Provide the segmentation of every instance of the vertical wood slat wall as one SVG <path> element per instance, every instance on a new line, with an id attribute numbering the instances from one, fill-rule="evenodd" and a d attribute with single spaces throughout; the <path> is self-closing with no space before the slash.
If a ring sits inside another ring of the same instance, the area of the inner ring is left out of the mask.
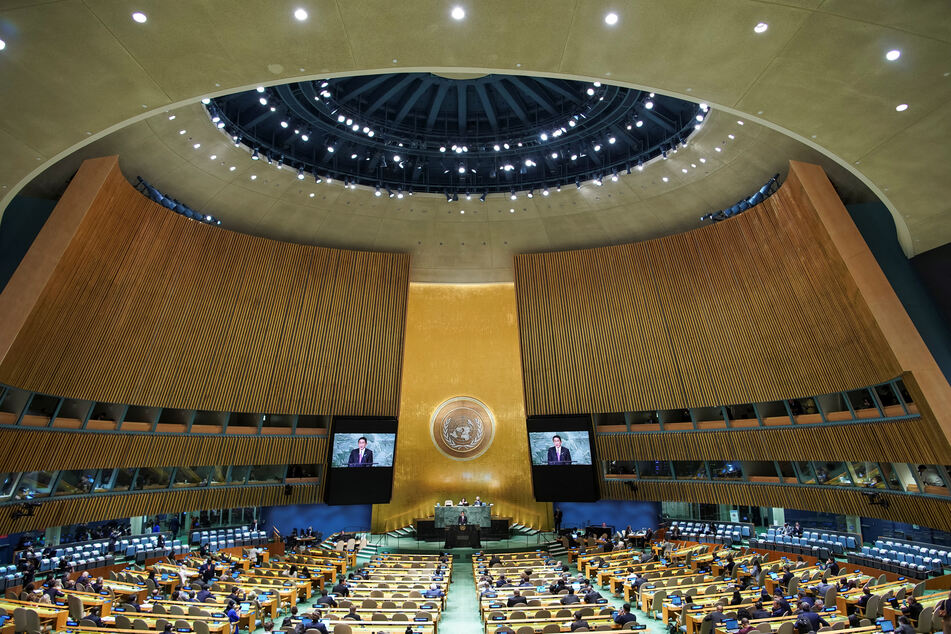
<path id="1" fill-rule="evenodd" d="M 828 425 L 803 425 L 778 429 L 764 428 L 697 432 L 627 433 L 597 434 L 596 439 L 599 459 L 604 461 L 705 460 L 720 460 L 839 461 L 843 459 L 873 462 L 902 462 L 916 464 L 951 464 L 951 449 L 940 430 L 928 420 L 917 418 L 901 421 Z"/>
<path id="2" fill-rule="evenodd" d="M 2 429 L 0 433 L 0 462 L 9 473 L 43 470 L 194 466 L 311 464 L 322 464 L 326 461 L 327 437 L 313 436 L 300 437 L 138 434 L 44 431 L 40 430 Z"/>
<path id="3" fill-rule="evenodd" d="M 951 501 L 929 496 L 880 493 L 888 499 L 889 507 L 870 504 L 865 491 L 831 486 L 787 486 L 747 483 L 720 483 L 680 481 L 672 482 L 652 482 L 636 480 L 636 491 L 626 486 L 631 480 L 607 479 L 602 481 L 602 496 L 607 499 L 668 500 L 701 503 L 715 502 L 724 505 L 755 506 L 812 510 L 843 515 L 853 515 L 920 524 L 945 531 L 951 530 Z"/>
<path id="4" fill-rule="evenodd" d="M 35 515 L 12 520 L 7 512 L 0 514 L 0 532 L 8 533 L 42 529 L 49 526 L 64 526 L 80 522 L 89 522 L 138 516 L 201 510 L 317 503 L 322 499 L 323 483 L 308 485 L 293 485 L 288 496 L 284 484 L 248 487 L 216 487 L 182 490 L 154 491 L 139 493 L 95 496 L 87 498 L 53 499 L 46 501 L 35 511 Z"/>
<path id="5" fill-rule="evenodd" d="M 409 255 L 351 251 L 292 244 L 236 233 L 186 219 L 141 196 L 116 171 L 86 216 L 35 307 L 0 366 L 0 381 L 30 390 L 70 397 L 160 407 L 283 414 L 397 415 L 409 269 Z"/>
<path id="6" fill-rule="evenodd" d="M 874 384 L 902 374 L 898 364 L 847 270 L 816 215 L 784 187 L 764 203 L 730 220 L 676 235 L 638 243 L 583 250 L 515 256 L 515 274 L 527 415 L 637 411 L 759 402 L 831 392 Z"/>

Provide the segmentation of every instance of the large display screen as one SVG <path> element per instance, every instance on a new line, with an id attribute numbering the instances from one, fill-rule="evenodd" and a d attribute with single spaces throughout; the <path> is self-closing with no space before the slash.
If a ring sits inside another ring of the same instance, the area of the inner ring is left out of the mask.
<path id="1" fill-rule="evenodd" d="M 570 416 L 550 416 L 529 418 L 527 424 L 535 500 L 542 501 L 594 501 L 598 499 L 596 460 L 592 439 L 592 425 L 590 416 L 586 415 Z"/>
<path id="2" fill-rule="evenodd" d="M 325 490 L 325 503 L 337 505 L 379 503 L 389 502 L 391 497 L 397 421 L 390 418 L 371 418 L 335 417 L 332 422 L 330 459 Z"/>
<path id="3" fill-rule="evenodd" d="M 392 467 L 396 435 L 391 433 L 357 432 L 353 433 L 336 433 L 333 438 L 333 443 L 331 461 L 331 468 L 346 467 Z"/>
<path id="4" fill-rule="evenodd" d="M 589 432 L 586 431 L 546 430 L 541 432 L 529 432 L 529 441 L 532 458 L 532 465 L 537 466 L 549 466 L 592 465 Z"/>

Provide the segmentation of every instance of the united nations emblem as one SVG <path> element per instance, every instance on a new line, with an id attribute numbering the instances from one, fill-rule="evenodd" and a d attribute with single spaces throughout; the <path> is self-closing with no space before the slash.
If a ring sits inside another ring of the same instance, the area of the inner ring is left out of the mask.
<path id="1" fill-rule="evenodd" d="M 430 425 L 431 436 L 436 447 L 446 456 L 458 460 L 470 460 L 483 454 L 491 444 L 494 436 L 494 419 L 486 406 L 477 400 L 469 397 L 456 397 L 443 402 L 434 413 Z"/>

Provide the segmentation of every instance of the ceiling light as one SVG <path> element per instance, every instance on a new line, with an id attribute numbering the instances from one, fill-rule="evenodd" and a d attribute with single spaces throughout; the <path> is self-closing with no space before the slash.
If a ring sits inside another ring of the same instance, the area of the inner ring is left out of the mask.
<path id="1" fill-rule="evenodd" d="M 586 91 L 587 95 L 592 96 L 595 94 L 595 90 L 592 88 L 588 88 Z"/>
<path id="2" fill-rule="evenodd" d="M 201 146 L 201 144 L 199 143 L 195 143 L 193 146 L 194 149 L 199 149 Z"/>
<path id="3" fill-rule="evenodd" d="M 460 209 L 460 214 L 464 214 L 465 212 L 465 210 Z"/>
<path id="4" fill-rule="evenodd" d="M 635 126 L 639 128 L 643 126 L 644 124 L 645 123 L 641 120 L 638 120 L 635 125 Z"/>
<path id="5" fill-rule="evenodd" d="M 249 176 L 250 180 L 256 180 L 258 176 L 253 174 Z"/>
<path id="6" fill-rule="evenodd" d="M 136 22 L 142 24 L 147 22 L 147 16 L 145 13 L 138 11 L 132 13 L 132 19 Z"/>
<path id="7" fill-rule="evenodd" d="M 577 160 L 577 154 L 572 154 L 570 157 L 571 160 L 573 161 Z"/>
<path id="8" fill-rule="evenodd" d="M 611 178 L 612 182 L 617 182 L 619 178 L 617 173 L 614 173 Z"/>
<path id="9" fill-rule="evenodd" d="M 604 18 L 605 23 L 610 26 L 617 24 L 619 18 L 617 14 L 613 12 L 609 12 L 611 13 L 606 14 Z"/>
<path id="10" fill-rule="evenodd" d="M 743 124 L 744 126 L 744 121 L 740 120 L 737 120 L 737 124 L 742 126 Z"/>
<path id="11" fill-rule="evenodd" d="M 209 156 L 210 160 L 215 160 L 217 157 L 217 155 L 213 154 Z"/>
<path id="12" fill-rule="evenodd" d="M 460 164 L 458 168 L 458 173 L 463 174 L 465 173 L 466 169 L 464 165 Z"/>
<path id="13" fill-rule="evenodd" d="M 299 21 L 306 21 L 308 18 L 308 12 L 303 8 L 297 8 L 294 12 L 294 17 Z"/>
<path id="14" fill-rule="evenodd" d="M 174 120 L 176 117 L 177 116 L 173 114 L 168 117 L 168 120 Z"/>
<path id="15" fill-rule="evenodd" d="M 399 162 L 401 160 L 400 155 L 395 155 L 394 154 L 393 159 L 395 162 Z"/>
<path id="16" fill-rule="evenodd" d="M 268 102 L 267 98 L 263 97 L 261 97 L 260 99 L 259 97 L 259 102 L 262 106 L 266 106 L 268 103 Z"/>
<path id="17" fill-rule="evenodd" d="M 181 129 L 179 132 L 180 135 L 184 135 L 187 131 L 185 129 Z"/>
<path id="18" fill-rule="evenodd" d="M 603 182 L 600 176 L 596 177 L 595 176 L 594 183 L 598 186 L 602 186 L 603 184 Z"/>
<path id="19" fill-rule="evenodd" d="M 305 178 L 305 174 L 303 168 L 299 168 L 298 172 L 297 177 L 299 180 L 303 180 Z"/>
<path id="20" fill-rule="evenodd" d="M 442 154 L 443 153 L 446 151 L 446 147 L 444 146 L 440 146 L 439 150 Z"/>
<path id="21" fill-rule="evenodd" d="M 665 176 L 663 178 L 662 176 L 662 181 L 666 183 L 667 182 L 669 181 L 669 178 Z"/>
<path id="22" fill-rule="evenodd" d="M 233 166 L 233 165 L 229 167 L 229 171 L 234 171 L 236 170 L 236 166 Z"/>
<path id="23" fill-rule="evenodd" d="M 594 147 L 594 151 L 600 151 L 601 147 L 601 145 L 599 144 L 595 144 Z"/>
<path id="24" fill-rule="evenodd" d="M 202 104 L 207 105 L 211 103 L 211 102 L 210 98 L 203 98 L 201 101 Z"/>
<path id="25" fill-rule="evenodd" d="M 314 198 L 315 197 L 315 193 L 313 192 L 312 191 L 309 195 L 310 198 Z"/>
<path id="26" fill-rule="evenodd" d="M 706 159 L 702 157 L 698 160 L 702 163 L 705 163 L 706 161 Z"/>
<path id="27" fill-rule="evenodd" d="M 895 61 L 901 57 L 901 51 L 897 49 L 894 49 L 887 52 L 885 56 L 888 61 Z"/>
<path id="28" fill-rule="evenodd" d="M 479 200 L 484 203 L 485 201 L 487 196 L 487 192 L 483 192 L 480 197 Z"/>
<path id="29" fill-rule="evenodd" d="M 374 194 L 376 197 L 380 197 L 382 194 L 380 187 L 381 186 L 377 186 L 375 190 Z"/>
<path id="30" fill-rule="evenodd" d="M 551 155 L 552 160 L 553 159 L 557 159 L 558 158 L 558 154 L 557 152 L 553 152 Z"/>
<path id="31" fill-rule="evenodd" d="M 571 127 L 575 127 L 576 123 L 573 119 L 568 121 L 568 126 Z"/>
<path id="32" fill-rule="evenodd" d="M 647 109 L 652 109 L 654 104 L 653 103 L 653 102 L 649 100 L 645 102 L 644 107 Z"/>
<path id="33" fill-rule="evenodd" d="M 355 153 L 352 153 L 350 158 L 353 160 L 357 159 L 358 157 L 359 156 Z"/>
<path id="34" fill-rule="evenodd" d="M 396 196 L 398 199 L 402 199 L 404 196 L 402 189 L 399 189 Z"/>
<path id="35" fill-rule="evenodd" d="M 908 109 L 908 104 L 904 104 L 904 103 L 897 106 L 896 107 L 896 111 L 901 112 L 902 112 Z"/>
<path id="36" fill-rule="evenodd" d="M 375 134 L 376 133 L 372 130 L 371 130 L 366 134 L 370 137 L 373 137 Z"/>
<path id="37" fill-rule="evenodd" d="M 289 125 L 287 121 L 281 121 L 280 124 L 281 127 L 286 129 L 288 126 Z"/>
<path id="38" fill-rule="evenodd" d="M 637 170 L 639 171 L 643 171 L 644 168 L 643 161 L 638 161 Z"/>
<path id="39" fill-rule="evenodd" d="M 258 149 L 254 149 L 251 155 L 251 159 L 254 160 L 259 160 L 259 158 L 260 158 Z"/>
<path id="40" fill-rule="evenodd" d="M 512 200 L 516 200 L 517 198 L 517 196 L 514 190 L 515 189 L 513 189 L 510 194 L 510 199 Z"/>
<path id="41" fill-rule="evenodd" d="M 309 141 L 309 134 L 305 133 L 301 135 L 301 137 L 302 141 L 307 142 Z"/>
<path id="42" fill-rule="evenodd" d="M 528 198 L 533 198 L 534 196 L 534 190 L 532 189 L 530 189 L 527 195 Z"/>
<path id="43" fill-rule="evenodd" d="M 493 147 L 494 151 L 496 151 L 496 152 L 500 151 L 501 147 L 499 144 L 495 144 Z"/>
<path id="44" fill-rule="evenodd" d="M 351 126 L 353 122 L 354 121 L 350 118 L 346 118 L 345 122 L 347 126 Z"/>
<path id="45" fill-rule="evenodd" d="M 471 196 L 470 192 L 467 191 L 465 195 L 466 199 L 467 200 L 471 200 Z"/>
<path id="46" fill-rule="evenodd" d="M 615 136 L 614 138 L 613 136 L 608 139 L 608 143 L 610 144 L 614 144 L 616 141 Z"/>
<path id="47" fill-rule="evenodd" d="M 548 187 L 544 188 L 542 192 L 543 196 L 549 196 L 550 193 Z"/>
<path id="48" fill-rule="evenodd" d="M 735 137 L 733 134 L 728 134 L 728 138 L 732 140 L 736 138 Z"/>
<path id="49" fill-rule="evenodd" d="M 456 20 L 463 20 L 466 15 L 465 9 L 460 6 L 455 6 L 451 11 L 451 17 Z"/>
<path id="50" fill-rule="evenodd" d="M 721 152 L 723 150 L 719 147 L 715 147 L 715 151 L 717 152 Z"/>
<path id="51" fill-rule="evenodd" d="M 759 22 L 754 28 L 754 32 L 758 34 L 764 33 L 768 28 L 768 24 L 764 22 Z"/>
<path id="52" fill-rule="evenodd" d="M 510 146 L 508 143 L 503 143 L 503 148 L 507 150 L 511 147 Z"/>
<path id="53" fill-rule="evenodd" d="M 345 122 L 346 118 L 344 115 L 338 115 L 337 120 L 340 124 L 341 123 Z"/>
<path id="54" fill-rule="evenodd" d="M 698 114 L 697 116 L 696 114 L 696 119 L 698 122 L 702 122 L 704 119 L 704 117 L 702 115 Z"/>
<path id="55" fill-rule="evenodd" d="M 682 168 L 681 170 L 684 174 L 688 173 L 688 170 L 686 168 Z"/>
<path id="56" fill-rule="evenodd" d="M 548 134 L 544 132 L 543 131 L 540 135 L 540 139 L 543 141 L 547 141 L 548 139 Z"/>
<path id="57" fill-rule="evenodd" d="M 327 146 L 327 151 L 333 153 L 335 150 L 334 146 L 330 145 L 331 146 Z"/>
<path id="58" fill-rule="evenodd" d="M 263 86 L 258 86 L 256 89 L 257 92 L 262 93 L 266 90 L 265 89 Z"/>

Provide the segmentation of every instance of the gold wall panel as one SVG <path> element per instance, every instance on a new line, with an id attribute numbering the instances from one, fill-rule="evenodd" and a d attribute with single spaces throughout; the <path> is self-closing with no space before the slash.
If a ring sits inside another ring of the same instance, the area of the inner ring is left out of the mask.
<path id="1" fill-rule="evenodd" d="M 41 529 L 51 526 L 65 526 L 73 523 L 100 521 L 138 516 L 201 510 L 319 503 L 322 498 L 323 483 L 316 484 L 292 485 L 290 495 L 286 495 L 284 484 L 257 486 L 229 487 L 208 487 L 204 488 L 93 496 L 88 498 L 33 500 L 42 503 L 33 516 L 11 520 L 9 507 L 4 507 L 4 512 L 0 516 L 0 532 L 9 533 Z"/>
<path id="2" fill-rule="evenodd" d="M 848 460 L 882 462 L 900 462 L 932 464 L 951 464 L 951 448 L 937 426 L 920 418 L 890 422 L 860 423 L 790 427 L 780 429 L 760 428 L 718 431 L 599 434 L 596 438 L 599 458 L 603 460 L 735 460 L 739 458 L 751 460 L 807 461 L 818 460 Z"/>
<path id="3" fill-rule="evenodd" d="M 323 464 L 326 458 L 327 441 L 325 437 L 305 436 L 297 437 L 128 434 L 117 433 L 65 432 L 20 429 L 1 429 L 0 434 L 0 462 L 8 472 L 48 470 L 182 466 L 305 464 Z"/>
<path id="4" fill-rule="evenodd" d="M 264 239 L 192 221 L 143 197 L 114 169 L 101 187 L 50 277 L 36 281 L 44 287 L 0 366 L 0 382 L 58 396 L 158 407 L 283 414 L 397 415 L 409 256 L 316 247 Z M 0 313 L 14 299 L 0 294 Z M 61 217 L 54 211 L 50 223 Z"/>
<path id="5" fill-rule="evenodd" d="M 665 482 L 613 479 L 602 480 L 602 497 L 609 499 L 665 500 L 732 505 L 747 505 L 819 511 L 837 514 L 871 517 L 922 525 L 946 531 L 951 530 L 951 500 L 930 496 L 895 494 L 877 491 L 887 498 L 889 506 L 871 505 L 864 491 L 830 486 L 787 486 L 749 483 L 718 483 L 679 481 Z M 634 481 L 638 492 L 632 491 L 625 483 Z"/>
<path id="6" fill-rule="evenodd" d="M 411 284 L 409 291 L 399 428 L 391 503 L 373 506 L 373 531 L 387 531 L 413 523 L 414 519 L 432 516 L 434 503 L 466 496 L 471 502 L 477 495 L 495 504 L 493 513 L 536 528 L 551 525 L 551 505 L 534 501 L 532 486 L 520 368 L 514 286 L 510 284 L 484 285 L 441 285 Z M 495 416 L 495 438 L 483 455 L 471 460 L 454 460 L 438 450 L 430 432 L 432 416 L 441 403 L 458 396 L 468 396 L 482 402 Z"/>
<path id="7" fill-rule="evenodd" d="M 527 412 L 531 415 L 585 412 L 597 413 L 681 408 L 767 401 L 825 393 L 872 384 L 897 377 L 902 371 L 816 211 L 786 182 L 777 193 L 757 207 L 728 221 L 649 241 L 592 249 L 516 256 L 516 288 Z"/>

